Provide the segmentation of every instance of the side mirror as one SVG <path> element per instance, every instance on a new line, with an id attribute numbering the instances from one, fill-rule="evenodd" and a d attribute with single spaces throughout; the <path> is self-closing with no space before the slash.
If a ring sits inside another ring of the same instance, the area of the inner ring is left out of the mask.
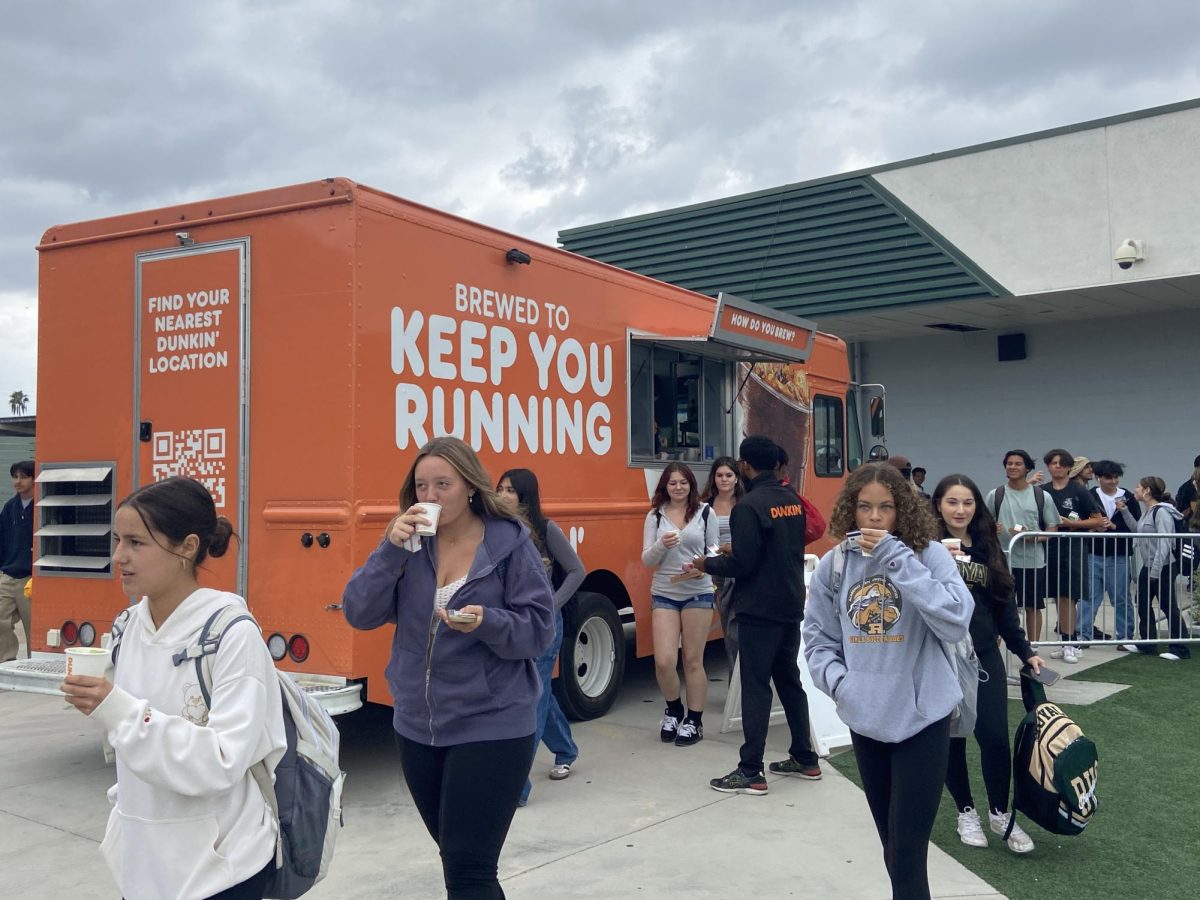
<path id="1" fill-rule="evenodd" d="M 882 396 L 876 396 L 871 398 L 869 406 L 870 417 L 870 433 L 873 438 L 881 438 L 885 436 L 885 422 L 884 401 Z"/>
<path id="2" fill-rule="evenodd" d="M 879 462 L 886 461 L 889 457 L 889 452 L 885 446 L 881 444 L 876 444 L 869 450 L 868 459 L 871 462 Z"/>

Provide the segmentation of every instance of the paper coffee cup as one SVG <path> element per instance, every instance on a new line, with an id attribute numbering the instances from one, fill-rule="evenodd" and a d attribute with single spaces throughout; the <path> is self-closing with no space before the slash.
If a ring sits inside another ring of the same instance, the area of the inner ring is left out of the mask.
<path id="1" fill-rule="evenodd" d="M 420 535 L 433 536 L 436 532 L 442 508 L 440 504 L 429 502 L 414 504 L 421 509 L 424 516 L 431 521 L 429 525 L 418 525 L 415 532 Z"/>
<path id="2" fill-rule="evenodd" d="M 956 556 L 961 554 L 962 543 L 960 539 L 952 538 L 941 539 L 941 542 L 951 554 Z"/>
<path id="3" fill-rule="evenodd" d="M 849 549 L 859 552 L 863 557 L 870 557 L 872 553 L 863 548 L 859 542 L 861 535 L 860 531 L 855 530 L 850 532 L 846 535 L 849 545 Z"/>
<path id="4" fill-rule="evenodd" d="M 65 673 L 68 677 L 73 675 L 95 677 L 103 677 L 109 664 L 109 650 L 100 648 L 82 647 L 80 648 L 67 648 L 65 652 Z"/>

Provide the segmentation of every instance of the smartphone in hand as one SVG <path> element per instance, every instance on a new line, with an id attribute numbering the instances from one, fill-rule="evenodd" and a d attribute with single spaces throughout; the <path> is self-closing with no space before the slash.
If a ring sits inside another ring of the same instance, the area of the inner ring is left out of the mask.
<path id="1" fill-rule="evenodd" d="M 457 610 L 447 610 L 447 617 L 448 621 L 463 624 L 467 624 L 476 622 L 478 618 L 477 614 L 470 612 L 464 612 Z"/>
<path id="2" fill-rule="evenodd" d="M 1030 666 L 1023 666 L 1021 672 L 1022 675 L 1040 683 L 1045 686 L 1050 686 L 1055 684 L 1061 677 L 1059 673 L 1052 670 L 1045 666 L 1042 666 L 1039 672 L 1035 674 Z"/>

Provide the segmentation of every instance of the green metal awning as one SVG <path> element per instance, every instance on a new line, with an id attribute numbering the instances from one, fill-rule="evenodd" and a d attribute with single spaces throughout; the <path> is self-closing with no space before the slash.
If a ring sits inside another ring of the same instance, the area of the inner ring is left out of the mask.
<path id="1" fill-rule="evenodd" d="M 927 303 L 1010 296 L 1005 290 L 867 174 L 787 186 L 666 211 L 560 231 L 559 242 L 567 250 L 712 296 L 725 292 L 807 319 L 837 314 L 876 312 Z"/>

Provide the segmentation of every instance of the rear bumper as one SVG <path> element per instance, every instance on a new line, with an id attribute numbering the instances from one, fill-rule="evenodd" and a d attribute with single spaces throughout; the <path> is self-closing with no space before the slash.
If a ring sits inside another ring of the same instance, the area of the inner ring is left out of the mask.
<path id="1" fill-rule="evenodd" d="M 62 696 L 59 686 L 65 675 L 65 659 L 62 653 L 34 652 L 32 659 L 16 660 L 0 664 L 0 690 L 5 690 Z M 363 703 L 361 682 L 348 682 L 344 677 L 291 673 L 287 673 L 311 696 L 315 698 L 332 716 L 359 710 Z"/>

